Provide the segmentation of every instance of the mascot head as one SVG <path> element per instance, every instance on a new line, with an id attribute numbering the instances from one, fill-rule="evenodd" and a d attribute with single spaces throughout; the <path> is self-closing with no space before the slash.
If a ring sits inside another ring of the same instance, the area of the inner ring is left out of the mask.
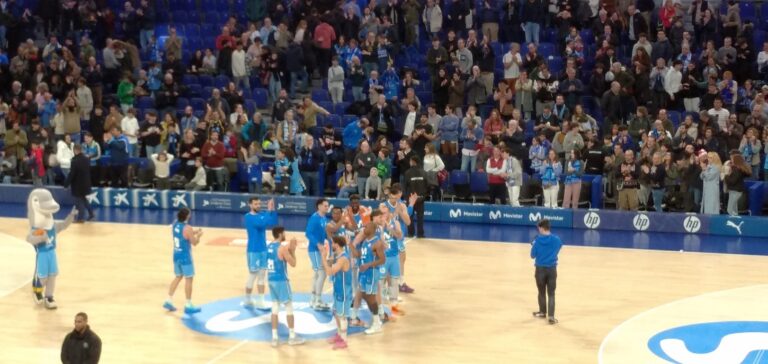
<path id="1" fill-rule="evenodd" d="M 50 191 L 43 189 L 34 189 L 29 195 L 27 204 L 28 210 L 28 218 L 31 228 L 51 229 L 54 225 L 54 219 L 53 214 L 59 211 L 60 207 L 58 203 L 54 199 Z"/>

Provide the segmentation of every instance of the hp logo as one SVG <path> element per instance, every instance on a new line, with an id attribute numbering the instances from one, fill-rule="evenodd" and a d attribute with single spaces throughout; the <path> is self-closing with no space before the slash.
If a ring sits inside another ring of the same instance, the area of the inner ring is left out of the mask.
<path id="1" fill-rule="evenodd" d="M 695 233 L 699 231 L 702 225 L 700 219 L 696 216 L 692 216 L 692 215 L 686 217 L 683 222 L 684 227 L 683 225 L 685 231 L 689 233 Z"/>
<path id="2" fill-rule="evenodd" d="M 634 228 L 638 231 L 644 231 L 648 229 L 650 225 L 650 221 L 649 217 L 645 214 L 640 213 L 635 216 L 632 221 L 633 223 Z"/>
<path id="3" fill-rule="evenodd" d="M 589 211 L 583 218 L 584 224 L 588 229 L 594 229 L 598 228 L 601 222 L 600 216 L 595 212 L 594 212 Z"/>

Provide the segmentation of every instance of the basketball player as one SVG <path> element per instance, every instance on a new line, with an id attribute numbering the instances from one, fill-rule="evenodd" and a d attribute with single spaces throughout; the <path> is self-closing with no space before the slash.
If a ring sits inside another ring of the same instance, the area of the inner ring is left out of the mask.
<path id="1" fill-rule="evenodd" d="M 370 217 L 371 209 L 360 204 L 360 197 L 356 194 L 352 194 L 349 199 L 349 204 L 346 208 L 347 216 L 350 224 L 355 225 L 357 232 L 361 231 L 365 224 L 366 224 L 370 221 Z"/>
<path id="2" fill-rule="evenodd" d="M 373 317 L 372 325 L 364 332 L 367 334 L 373 334 L 380 333 L 382 328 L 382 323 L 379 313 L 377 298 L 379 278 L 379 267 L 385 263 L 384 248 L 378 228 L 381 224 L 382 213 L 378 210 L 374 210 L 371 215 L 372 222 L 365 226 L 362 233 L 357 236 L 353 245 L 353 254 L 359 258 L 359 281 L 361 298 L 365 300 Z M 357 309 L 354 307 L 351 315 L 353 320 L 357 319 Z"/>
<path id="3" fill-rule="evenodd" d="M 316 205 L 316 211 L 309 219 L 307 224 L 305 236 L 308 238 L 308 252 L 314 273 L 313 277 L 312 296 L 310 303 L 310 307 L 316 310 L 329 310 L 329 306 L 323 302 L 321 297 L 326 276 L 322 266 L 321 260 L 325 258 L 321 256 L 321 248 L 325 243 L 326 235 L 327 237 L 326 227 L 328 220 L 326 216 L 330 205 L 326 199 L 322 198 L 317 200 Z"/>
<path id="4" fill-rule="evenodd" d="M 297 242 L 293 237 L 288 244 L 285 244 L 285 232 L 283 227 L 278 226 L 272 229 L 272 235 L 275 240 L 267 246 L 267 258 L 269 289 L 272 301 L 272 313 L 271 317 L 272 333 L 272 338 L 271 345 L 276 348 L 279 343 L 277 330 L 278 326 L 278 316 L 280 303 L 286 307 L 287 319 L 289 330 L 289 345 L 299 345 L 304 344 L 305 340 L 295 334 L 294 323 L 295 325 L 292 301 L 292 294 L 289 280 L 287 274 L 287 267 L 286 263 L 292 267 L 296 267 L 296 257 L 295 253 Z"/>
<path id="5" fill-rule="evenodd" d="M 269 309 L 264 300 L 267 263 L 266 262 L 266 229 L 277 224 L 277 214 L 274 208 L 274 198 L 267 203 L 267 212 L 261 211 L 261 200 L 257 197 L 253 197 L 249 199 L 250 212 L 245 214 L 244 223 L 248 236 L 247 247 L 247 261 L 249 272 L 249 277 L 246 283 L 243 306 L 248 307 L 256 307 L 260 309 Z M 251 296 L 253 289 L 254 281 L 257 281 L 258 296 L 254 301 Z"/>
<path id="6" fill-rule="evenodd" d="M 558 255 L 563 243 L 559 237 L 551 233 L 549 220 L 543 219 L 537 223 L 539 234 L 532 243 L 531 254 L 531 258 L 535 259 L 535 278 L 538 291 L 538 300 L 539 310 L 532 315 L 539 318 L 548 317 L 548 324 L 555 324 L 559 322 L 555 317 L 555 294 L 557 275 L 557 268 Z M 548 304 L 545 296 L 545 292 L 549 300 Z"/>
<path id="7" fill-rule="evenodd" d="M 326 228 L 327 240 L 332 241 L 334 236 L 340 236 L 345 238 L 349 238 L 349 234 L 348 232 L 347 225 L 346 210 L 345 210 L 338 206 L 334 206 L 331 210 L 331 220 L 327 222 Z"/>
<path id="8" fill-rule="evenodd" d="M 400 262 L 399 258 L 401 242 L 404 238 L 403 231 L 407 231 L 402 226 L 406 224 L 398 217 L 397 210 L 404 210 L 404 206 L 396 200 L 394 204 L 393 212 L 389 212 L 392 205 L 389 200 L 384 203 L 382 203 L 380 207 L 385 216 L 385 223 L 383 235 L 385 246 L 385 263 L 381 271 L 382 275 L 381 279 L 382 283 L 382 302 L 388 302 L 389 307 L 393 314 L 405 315 L 398 305 L 398 297 L 400 274 Z M 390 187 L 390 197 L 393 191 L 401 195 L 399 188 L 396 184 Z"/>
<path id="9" fill-rule="evenodd" d="M 402 195 L 402 187 L 397 183 L 390 186 L 388 197 L 384 204 L 389 211 L 400 224 L 400 228 L 401 232 L 406 232 L 408 227 L 411 223 L 410 215 L 413 213 L 413 208 L 418 200 L 418 195 L 412 192 L 409 197 L 407 206 L 401 201 Z M 405 283 L 404 274 L 404 267 L 406 255 L 405 235 L 397 241 L 398 252 L 397 257 L 398 261 L 397 266 L 398 276 L 398 281 L 390 285 L 390 289 L 394 289 L 404 293 L 413 293 L 414 289 L 410 287 Z M 397 292 L 395 292 L 395 298 L 397 298 Z M 387 267 L 394 265 L 394 262 L 392 265 L 388 264 Z M 393 251 L 388 254 L 393 254 Z"/>
<path id="10" fill-rule="evenodd" d="M 194 314 L 200 312 L 200 308 L 193 305 L 191 299 L 193 286 L 194 266 L 191 251 L 191 246 L 198 244 L 203 233 L 201 229 L 194 229 L 188 222 L 191 215 L 191 210 L 185 207 L 179 210 L 177 214 L 177 221 L 173 223 L 172 227 L 173 245 L 173 261 L 175 276 L 174 280 L 170 283 L 169 295 L 163 306 L 167 310 L 172 312 L 176 311 L 176 307 L 172 304 L 175 291 L 183 277 L 185 280 L 185 295 L 187 300 L 184 311 L 187 314 Z"/>
<path id="11" fill-rule="evenodd" d="M 322 261 L 325 273 L 330 276 L 333 283 L 334 301 L 333 309 L 336 320 L 338 333 L 329 341 L 335 345 L 332 346 L 334 350 L 347 348 L 347 321 L 353 296 L 352 287 L 352 274 L 350 254 L 346 247 L 347 240 L 341 236 L 334 236 L 332 239 L 332 251 L 333 249 L 332 263 L 324 259 Z M 324 246 L 324 256 L 328 255 L 328 249 Z"/>

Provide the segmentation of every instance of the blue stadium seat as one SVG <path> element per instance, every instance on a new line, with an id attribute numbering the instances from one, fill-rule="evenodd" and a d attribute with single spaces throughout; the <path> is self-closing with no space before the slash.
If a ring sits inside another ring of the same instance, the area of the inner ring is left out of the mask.
<path id="1" fill-rule="evenodd" d="M 331 100 L 330 97 L 329 92 L 325 89 L 314 89 L 313 91 L 312 89 L 311 97 L 313 101 L 318 103 L 321 102 L 326 102 Z"/>
<path id="2" fill-rule="evenodd" d="M 178 109 L 182 109 L 186 108 L 189 104 L 189 100 L 188 99 L 183 97 L 179 97 L 178 99 L 177 97 L 176 108 Z"/>
<path id="3" fill-rule="evenodd" d="M 206 110 L 206 100 L 201 98 L 192 98 L 190 101 L 190 105 L 192 106 L 195 111 L 201 111 L 205 112 Z"/>
<path id="4" fill-rule="evenodd" d="M 140 109 L 154 108 L 155 107 L 155 103 L 153 98 L 151 97 L 138 97 L 136 101 L 135 106 Z"/>
<path id="5" fill-rule="evenodd" d="M 186 36 L 191 38 L 195 38 L 200 37 L 201 33 L 200 32 L 200 26 L 196 24 L 187 24 L 185 27 L 186 32 L 185 33 Z"/>
<path id="6" fill-rule="evenodd" d="M 225 75 L 218 75 L 214 80 L 214 87 L 219 88 L 226 88 L 230 81 L 229 77 Z"/>
<path id="7" fill-rule="evenodd" d="M 214 89 L 214 87 L 204 87 L 202 88 L 201 97 L 207 100 L 208 99 L 212 96 L 212 93 Z"/>
<path id="8" fill-rule="evenodd" d="M 182 85 L 198 84 L 199 82 L 197 75 L 187 74 L 185 74 L 182 78 Z"/>
<path id="9" fill-rule="evenodd" d="M 243 98 L 246 99 L 252 99 L 252 92 L 250 89 L 241 87 L 242 95 Z"/>
<path id="10" fill-rule="evenodd" d="M 258 108 L 257 104 L 254 100 L 250 99 L 246 99 L 245 102 L 244 107 L 246 108 L 249 118 L 256 112 Z"/>
<path id="11" fill-rule="evenodd" d="M 198 84 L 194 83 L 196 84 L 192 84 L 186 85 L 186 90 L 185 95 L 189 98 L 196 97 L 200 97 L 202 92 L 202 87 Z"/>
<path id="12" fill-rule="evenodd" d="M 551 43 L 539 43 L 538 52 L 545 58 L 552 56 L 556 54 L 556 49 L 555 44 Z"/>
<path id="13" fill-rule="evenodd" d="M 350 102 L 341 102 L 339 103 L 334 105 L 332 113 L 336 114 L 337 115 L 344 115 L 351 104 Z"/>
<path id="14" fill-rule="evenodd" d="M 483 199 L 487 200 L 488 198 L 489 187 L 487 174 L 484 172 L 474 172 L 470 174 L 470 192 L 472 197 L 473 203 L 478 199 Z"/>
<path id="15" fill-rule="evenodd" d="M 326 117 L 326 123 L 330 123 L 332 124 L 334 128 L 340 128 L 342 124 L 342 120 L 341 116 L 333 114 Z M 321 125 L 324 126 L 325 124 Z"/>
<path id="16" fill-rule="evenodd" d="M 552 58 L 548 60 L 548 65 L 551 73 L 557 75 L 563 70 L 564 64 L 562 57 L 554 56 Z"/>
<path id="17" fill-rule="evenodd" d="M 317 105 L 323 108 L 329 112 L 329 113 L 333 113 L 333 104 L 329 101 L 314 101 L 318 104 Z"/>
<path id="18" fill-rule="evenodd" d="M 675 130 L 670 130 L 669 132 L 674 135 L 677 128 L 680 124 L 682 120 L 681 117 L 681 113 L 677 111 L 669 110 L 667 112 L 668 117 L 672 123 L 675 128 Z"/>
<path id="19" fill-rule="evenodd" d="M 181 25 L 187 22 L 189 18 L 189 14 L 187 11 L 181 10 L 177 10 L 172 12 L 172 19 L 171 19 L 173 23 L 177 28 L 177 32 L 181 34 Z"/>
<path id="20" fill-rule="evenodd" d="M 253 98 L 256 103 L 256 104 L 259 109 L 263 109 L 267 108 L 268 104 L 268 92 L 266 89 L 262 88 L 254 88 L 252 94 L 253 94 Z"/>
<path id="21" fill-rule="evenodd" d="M 203 87 L 212 87 L 214 84 L 214 79 L 212 76 L 208 75 L 200 75 L 198 78 L 200 86 Z"/>

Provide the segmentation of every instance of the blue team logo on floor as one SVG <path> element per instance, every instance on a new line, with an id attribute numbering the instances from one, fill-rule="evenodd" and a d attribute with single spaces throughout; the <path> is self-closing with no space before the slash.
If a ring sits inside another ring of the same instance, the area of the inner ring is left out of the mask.
<path id="1" fill-rule="evenodd" d="M 182 321 L 188 328 L 201 333 L 230 339 L 241 340 L 271 341 L 271 311 L 241 307 L 242 297 L 216 301 L 200 306 L 202 312 L 192 315 L 184 315 Z M 295 330 L 297 334 L 309 340 L 331 338 L 336 332 L 336 323 L 331 311 L 315 311 L 309 307 L 310 294 L 293 294 L 293 302 L 295 321 Z M 278 317 L 278 333 L 281 339 L 288 339 L 288 330 L 286 314 L 283 306 Z M 371 315 L 369 311 L 360 309 L 359 316 L 361 320 L 370 323 Z M 361 333 L 366 328 L 358 327 L 349 327 L 349 334 Z M 332 297 L 324 295 L 323 300 L 330 304 Z M 271 305 L 268 294 L 266 302 Z"/>
<path id="2" fill-rule="evenodd" d="M 654 335 L 648 342 L 649 349 L 656 355 L 673 363 L 722 364 L 750 363 L 757 364 L 768 364 L 768 322 L 744 321 L 726 321 L 695 324 L 670 329 Z"/>

